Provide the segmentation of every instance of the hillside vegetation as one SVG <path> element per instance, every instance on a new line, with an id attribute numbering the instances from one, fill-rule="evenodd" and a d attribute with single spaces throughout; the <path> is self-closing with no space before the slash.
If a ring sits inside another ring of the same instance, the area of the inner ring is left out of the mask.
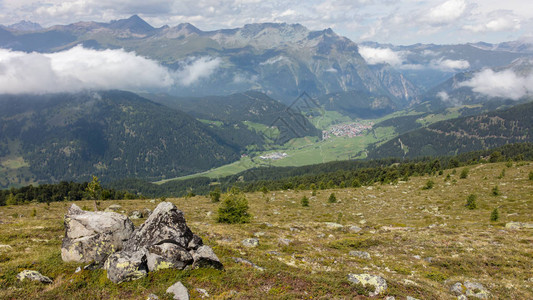
<path id="1" fill-rule="evenodd" d="M 132 93 L 119 91 L 109 91 L 96 93 L 60 94 L 34 96 L 26 95 L 13 96 L 7 95 L 0 96 L 0 150 L 0 176 L 0 186 L 8 186 L 13 183 L 54 182 L 65 180 L 88 180 L 92 174 L 111 180 L 131 176 L 149 178 L 173 177 L 198 172 L 236 160 L 239 156 L 240 148 L 209 130 L 207 126 L 184 113 L 147 100 Z M 29 174 L 18 179 L 8 178 L 8 170 L 25 168 Z M 18 159 L 21 163 L 17 165 L 6 165 Z"/>
<path id="2" fill-rule="evenodd" d="M 463 117 L 442 121 L 402 134 L 370 151 L 370 158 L 395 157 L 407 157 L 411 158 L 425 156 L 453 155 L 480 149 L 488 149 L 508 144 L 529 142 L 533 141 L 531 130 L 533 126 L 533 102 L 517 105 L 507 109 L 493 111 L 473 116 Z"/>
<path id="3" fill-rule="evenodd" d="M 59 202 L 0 207 L 0 287 L 0 299 L 19 298 L 61 299 L 72 298 L 120 298 L 145 299 L 151 292 L 163 299 L 170 299 L 164 291 L 178 279 L 188 287 L 193 299 L 201 298 L 196 288 L 203 288 L 215 299 L 231 298 L 236 299 L 308 298 L 319 299 L 365 299 L 372 288 L 352 284 L 346 279 L 349 273 L 365 273 L 382 276 L 389 287 L 379 298 L 392 295 L 401 300 L 408 296 L 420 299 L 456 299 L 450 288 L 454 283 L 467 281 L 479 283 L 496 299 L 533 299 L 533 265 L 531 229 L 508 229 L 505 224 L 512 221 L 532 223 L 533 210 L 531 206 L 532 182 L 529 175 L 533 170 L 531 162 L 512 163 L 484 163 L 469 167 L 466 178 L 462 178 L 463 168 L 450 169 L 439 175 L 415 177 L 392 184 L 376 184 L 360 188 L 330 189 L 313 192 L 288 190 L 246 194 L 252 217 L 250 223 L 229 225 L 215 222 L 219 205 L 204 196 L 167 199 L 183 210 L 190 228 L 211 245 L 225 267 L 225 271 L 211 270 L 166 270 L 154 272 L 142 279 L 117 285 L 110 282 L 103 270 L 74 270 L 81 265 L 62 262 L 60 255 L 61 239 L 64 233 L 62 218 L 71 202 Z M 118 203 L 125 214 L 146 208 L 154 209 L 160 200 L 142 200 L 100 201 L 101 209 Z M 34 269 L 53 279 L 52 285 L 17 281 L 15 275 L 24 269 Z M 259 247 L 246 248 L 240 241 L 251 237 L 259 239 Z M 470 210 L 465 205 L 470 194 L 476 195 L 477 209 Z M 238 262 L 234 258 L 247 259 L 263 270 Z M 491 213 L 497 207 L 500 219 L 491 222 Z M 92 207 L 92 201 L 77 201 L 80 207 Z M 305 194 L 310 205 L 304 208 L 299 201 Z M 333 192 L 337 198 L 335 203 L 327 202 Z M 137 226 L 145 220 L 133 220 Z M 492 192 L 498 186 L 498 195 Z"/>

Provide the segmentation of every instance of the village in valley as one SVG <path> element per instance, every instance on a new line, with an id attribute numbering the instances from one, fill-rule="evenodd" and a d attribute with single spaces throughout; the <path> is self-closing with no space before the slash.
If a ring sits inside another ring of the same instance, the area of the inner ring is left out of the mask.
<path id="1" fill-rule="evenodd" d="M 364 122 L 363 121 L 359 122 L 349 123 L 344 124 L 332 125 L 329 129 L 322 132 L 322 136 L 323 140 L 329 139 L 333 136 L 340 137 L 347 137 L 351 138 L 363 135 L 366 130 L 370 130 L 374 124 L 373 122 L 369 121 Z"/>

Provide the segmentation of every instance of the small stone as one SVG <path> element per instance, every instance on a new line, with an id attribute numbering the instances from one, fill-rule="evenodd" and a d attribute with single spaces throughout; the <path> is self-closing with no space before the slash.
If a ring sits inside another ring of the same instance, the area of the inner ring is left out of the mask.
<path id="1" fill-rule="evenodd" d="M 366 224 L 367 222 L 367 221 L 363 219 L 364 220 L 360 220 L 359 223 L 360 224 Z"/>
<path id="2" fill-rule="evenodd" d="M 459 295 L 458 297 L 457 295 L 457 300 L 468 300 L 467 296 L 465 295 Z"/>
<path id="3" fill-rule="evenodd" d="M 505 228 L 515 230 L 521 229 L 521 227 L 522 227 L 520 222 L 508 222 L 507 224 L 506 222 Z"/>
<path id="4" fill-rule="evenodd" d="M 75 271 L 75 273 L 78 273 L 82 270 L 81 267 L 78 266 Z"/>
<path id="5" fill-rule="evenodd" d="M 469 297 L 473 297 L 481 299 L 488 299 L 490 294 L 490 293 L 483 285 L 479 283 L 466 281 L 464 285 L 466 288 L 466 296 Z"/>
<path id="6" fill-rule="evenodd" d="M 208 292 L 204 289 L 198 288 L 194 289 L 197 291 L 201 298 L 209 298 L 210 296 Z"/>
<path id="7" fill-rule="evenodd" d="M 279 238 L 278 240 L 278 244 L 282 246 L 288 246 L 290 245 L 292 241 L 289 239 Z"/>
<path id="8" fill-rule="evenodd" d="M 6 245 L 0 244 L 0 250 L 4 250 L 9 251 L 7 250 L 12 250 L 12 247 L 10 245 Z"/>
<path id="9" fill-rule="evenodd" d="M 348 229 L 349 232 L 354 233 L 360 232 L 362 229 L 361 227 L 357 226 L 353 225 L 355 226 L 350 226 Z"/>
<path id="10" fill-rule="evenodd" d="M 139 219 L 143 217 L 142 213 L 140 211 L 134 210 L 136 211 L 132 211 L 129 218 L 132 219 Z"/>
<path id="11" fill-rule="evenodd" d="M 466 287 L 460 282 L 458 282 L 454 284 L 450 287 L 450 292 L 451 292 L 456 295 L 461 295 L 465 293 L 466 291 Z"/>
<path id="12" fill-rule="evenodd" d="M 421 256 L 419 255 L 414 255 L 413 258 L 419 260 L 421 259 Z"/>
<path id="13" fill-rule="evenodd" d="M 110 205 L 107 209 L 106 207 L 105 212 L 117 212 L 121 210 L 122 208 L 122 206 L 117 204 L 112 204 L 114 205 Z"/>
<path id="14" fill-rule="evenodd" d="M 253 236 L 258 237 L 263 237 L 265 234 L 265 232 L 257 232 L 253 234 L 255 235 Z"/>
<path id="15" fill-rule="evenodd" d="M 418 284 L 417 283 L 413 281 L 408 279 L 404 279 L 403 282 L 405 285 L 418 286 Z"/>
<path id="16" fill-rule="evenodd" d="M 247 239 L 246 239 L 241 242 L 243 246 L 248 247 L 257 247 L 259 244 L 259 240 L 256 238 L 249 238 Z"/>
<path id="17" fill-rule="evenodd" d="M 366 285 L 370 285 L 374 286 L 375 290 L 374 292 L 369 293 L 369 296 L 373 297 L 382 293 L 387 289 L 387 284 L 385 279 L 381 277 L 376 275 L 364 274 L 348 274 L 348 280 L 351 282 L 358 284 Z"/>
<path id="18" fill-rule="evenodd" d="M 18 280 L 23 281 L 26 279 L 33 281 L 38 281 L 42 283 L 49 284 L 50 284 L 54 281 L 48 277 L 43 275 L 37 271 L 31 270 L 25 270 L 17 274 L 17 276 L 16 276 Z"/>
<path id="19" fill-rule="evenodd" d="M 324 223 L 328 229 L 342 229 L 344 226 L 340 224 L 332 222 L 326 222 Z"/>
<path id="20" fill-rule="evenodd" d="M 384 299 L 387 300 L 395 300 L 395 297 L 393 296 L 388 296 Z"/>
<path id="21" fill-rule="evenodd" d="M 358 257 L 363 259 L 370 260 L 371 258 L 370 254 L 368 252 L 362 251 L 351 251 L 350 250 L 349 255 Z"/>
<path id="22" fill-rule="evenodd" d="M 419 300 L 419 299 L 409 296 L 408 297 L 407 295 L 406 300 Z"/>
<path id="23" fill-rule="evenodd" d="M 252 267 L 260 271 L 264 271 L 265 269 L 261 267 L 260 267 L 248 260 L 240 258 L 234 257 L 231 258 L 235 261 L 235 262 L 244 264 Z"/>
<path id="24" fill-rule="evenodd" d="M 165 292 L 173 295 L 173 299 L 178 300 L 189 300 L 189 296 L 188 289 L 180 282 L 176 282 L 176 283 L 169 287 Z"/>
<path id="25" fill-rule="evenodd" d="M 159 300 L 159 297 L 156 295 L 152 293 L 153 294 L 149 294 L 146 300 Z"/>

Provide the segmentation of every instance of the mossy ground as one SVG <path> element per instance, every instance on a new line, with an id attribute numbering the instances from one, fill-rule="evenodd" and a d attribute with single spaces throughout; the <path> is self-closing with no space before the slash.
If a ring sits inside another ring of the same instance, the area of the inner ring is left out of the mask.
<path id="1" fill-rule="evenodd" d="M 215 223 L 219 203 L 214 203 L 207 197 L 168 199 L 184 211 L 189 226 L 211 246 L 224 264 L 225 271 L 206 269 L 180 271 L 164 270 L 151 273 L 141 280 L 115 285 L 108 280 L 104 270 L 74 272 L 80 264 L 62 262 L 60 255 L 61 240 L 64 234 L 63 216 L 71 202 L 0 207 L 0 299 L 36 298 L 41 299 L 145 299 L 151 292 L 163 299 L 170 299 L 164 290 L 180 279 L 189 289 L 193 299 L 201 296 L 194 288 L 204 288 L 214 299 L 365 299 L 365 288 L 348 283 L 347 273 L 368 273 L 384 277 L 389 285 L 386 294 L 402 299 L 409 296 L 421 299 L 454 299 L 448 288 L 457 281 L 476 281 L 488 288 L 495 299 L 533 299 L 533 229 L 506 230 L 504 224 L 511 221 L 533 223 L 533 182 L 527 176 L 533 169 L 533 163 L 516 163 L 509 167 L 504 163 L 472 165 L 466 179 L 459 179 L 460 168 L 445 181 L 451 169 L 438 176 L 411 177 L 409 181 L 396 184 L 318 191 L 315 197 L 308 191 L 277 191 L 247 194 L 252 216 L 251 223 L 230 225 Z M 145 208 L 154 209 L 160 200 L 125 200 L 121 201 L 102 201 L 99 207 L 104 208 L 112 204 L 120 204 L 126 213 Z M 16 274 L 25 269 L 37 270 L 55 281 L 50 285 L 16 281 Z M 261 244 L 256 248 L 247 248 L 241 245 L 242 239 L 257 236 Z M 244 264 L 235 262 L 231 257 L 242 257 L 266 269 L 262 272 Z M 464 206 L 469 194 L 477 194 L 477 208 L 471 211 Z M 348 254 L 352 249 L 369 252 L 372 259 L 367 260 Z M 499 209 L 499 221 L 491 222 L 490 216 L 495 207 Z M 335 222 L 346 226 L 342 229 L 331 229 L 324 222 Z M 79 201 L 79 207 L 93 208 L 92 201 Z M 305 194 L 309 199 L 309 207 L 302 207 L 300 200 Z M 328 203 L 328 196 L 335 192 L 337 203 Z M 347 229 L 353 224 L 363 229 L 353 233 Z M 435 182 L 432 189 L 423 189 L 428 180 Z M 499 196 L 492 195 L 494 185 L 499 186 Z M 289 245 L 279 242 L 280 238 L 292 240 Z M 502 169 L 506 169 L 505 176 L 500 177 Z M 137 226 L 145 220 L 134 220 Z"/>

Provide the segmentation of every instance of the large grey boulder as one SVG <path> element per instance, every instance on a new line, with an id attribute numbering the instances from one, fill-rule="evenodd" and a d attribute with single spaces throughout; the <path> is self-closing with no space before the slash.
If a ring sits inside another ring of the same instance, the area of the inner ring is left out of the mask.
<path id="1" fill-rule="evenodd" d="M 103 263 L 108 256 L 113 253 L 122 249 L 125 241 L 129 239 L 134 230 L 134 225 L 127 217 L 117 213 L 111 212 L 91 212 L 80 209 L 77 205 L 73 204 L 69 209 L 64 219 L 65 231 L 65 236 L 62 243 L 61 254 L 63 261 L 90 262 Z"/>
<path id="2" fill-rule="evenodd" d="M 110 267 L 112 271 L 111 276 L 108 269 L 108 276 L 113 282 L 118 282 L 140 278 L 142 274 L 138 272 L 153 271 L 170 268 L 183 269 L 188 266 L 195 268 L 202 267 L 210 267 L 223 270 L 223 265 L 210 247 L 203 245 L 202 239 L 193 233 L 187 225 L 183 213 L 173 204 L 169 202 L 161 202 L 144 223 L 132 233 L 131 237 L 124 245 L 124 249 L 109 257 L 108 261 L 114 259 L 115 261 L 106 262 L 106 267 Z M 129 258 L 133 259 L 131 267 L 127 263 Z M 127 266 L 126 270 L 121 270 L 122 266 Z M 143 253 L 140 257 L 138 253 Z"/>
<path id="3" fill-rule="evenodd" d="M 53 282 L 50 278 L 41 274 L 40 272 L 32 270 L 25 270 L 17 274 L 17 276 L 16 276 L 18 280 L 23 281 L 27 279 L 33 281 L 38 281 L 42 283 L 49 284 Z"/>
<path id="4" fill-rule="evenodd" d="M 147 262 L 147 257 L 146 252 L 141 250 L 131 253 L 123 251 L 111 254 L 106 261 L 104 265 L 104 269 L 107 270 L 107 276 L 112 282 L 117 283 L 139 279 L 147 275 L 148 271 Z"/>
<path id="5" fill-rule="evenodd" d="M 183 212 L 177 209 L 175 205 L 169 202 L 161 202 L 144 223 L 134 231 L 124 248 L 129 251 L 136 251 L 144 248 L 169 242 L 177 245 L 182 248 L 187 249 L 190 241 L 193 239 L 193 234 L 186 223 Z"/>

